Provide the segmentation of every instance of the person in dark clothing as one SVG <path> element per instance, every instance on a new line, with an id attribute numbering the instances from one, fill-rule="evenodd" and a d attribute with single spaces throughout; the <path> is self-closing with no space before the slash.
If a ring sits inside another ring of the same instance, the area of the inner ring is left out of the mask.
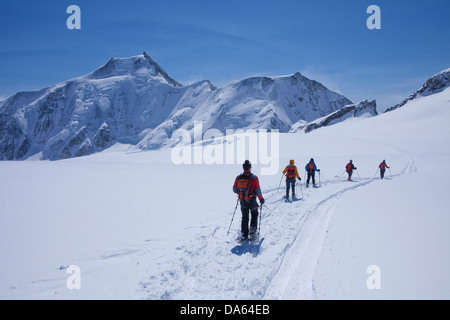
<path id="1" fill-rule="evenodd" d="M 289 199 L 289 192 L 291 188 L 292 190 L 292 199 L 296 198 L 295 197 L 295 187 L 296 177 L 300 182 L 301 180 L 297 168 L 294 163 L 294 160 L 290 160 L 290 162 L 288 166 L 284 169 L 282 173 L 287 176 L 286 177 L 286 199 Z"/>
<path id="2" fill-rule="evenodd" d="M 239 196 L 242 215 L 241 226 L 241 239 L 254 238 L 257 236 L 258 217 L 258 206 L 256 198 L 258 198 L 261 206 L 265 201 L 262 195 L 258 177 L 251 173 L 251 164 L 249 160 L 246 160 L 243 165 L 243 173 L 236 177 L 233 187 L 233 192 Z M 249 216 L 251 213 L 250 228 L 249 230 Z"/>
<path id="3" fill-rule="evenodd" d="M 315 185 L 315 171 L 320 172 L 320 169 L 317 169 L 316 165 L 313 158 L 311 158 L 309 163 L 305 166 L 305 169 L 307 173 L 307 176 L 306 187 L 310 186 L 309 185 L 310 180 L 312 177 L 312 182 L 314 187 Z"/>
<path id="4" fill-rule="evenodd" d="M 348 164 L 346 166 L 346 171 L 348 174 L 348 181 L 351 181 L 351 178 L 353 171 L 357 169 L 354 165 L 351 159 Z"/>
<path id="5" fill-rule="evenodd" d="M 382 163 L 381 162 L 379 166 L 380 172 L 380 178 L 383 179 L 384 177 L 385 172 L 386 168 L 390 168 L 386 163 L 384 159 Z"/>

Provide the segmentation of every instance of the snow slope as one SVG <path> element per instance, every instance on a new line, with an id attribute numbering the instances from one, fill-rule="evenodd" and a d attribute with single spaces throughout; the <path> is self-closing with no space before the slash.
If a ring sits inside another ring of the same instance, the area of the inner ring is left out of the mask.
<path id="1" fill-rule="evenodd" d="M 303 178 L 303 166 L 312 156 L 321 170 L 319 188 L 296 189 L 301 200 L 290 203 L 282 202 L 283 186 L 278 190 L 281 174 L 259 177 L 266 202 L 262 212 L 260 244 L 249 247 L 237 245 L 233 240 L 239 229 L 240 218 L 238 211 L 227 236 L 236 201 L 231 189 L 235 176 L 241 172 L 241 165 L 176 165 L 171 162 L 170 149 L 137 152 L 129 146 L 117 144 L 111 148 L 91 156 L 54 162 L 44 161 L 0 162 L 0 252 L 2 259 L 0 270 L 0 298 L 5 299 L 407 299 L 450 299 L 450 236 L 447 229 L 449 224 L 450 151 L 450 90 L 415 99 L 397 110 L 370 118 L 355 118 L 307 133 L 280 134 L 280 171 L 294 158 Z M 69 290 L 66 285 L 69 265 L 78 265 L 81 271 L 81 289 Z M 369 290 L 367 267 L 377 265 L 381 273 L 381 288 Z M 358 168 L 353 181 L 345 181 L 344 167 L 351 158 Z M 376 175 L 378 165 L 385 158 L 391 169 L 381 181 Z M 254 165 L 254 173 L 259 175 L 259 165 Z"/>

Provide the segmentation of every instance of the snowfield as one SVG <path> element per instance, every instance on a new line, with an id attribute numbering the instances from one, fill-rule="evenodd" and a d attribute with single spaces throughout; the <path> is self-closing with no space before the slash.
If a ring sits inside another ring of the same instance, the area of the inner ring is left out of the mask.
<path id="1" fill-rule="evenodd" d="M 260 176 L 258 163 L 253 165 L 253 172 L 259 177 L 266 204 L 262 210 L 260 242 L 254 245 L 239 245 L 234 241 L 240 226 L 239 207 L 228 236 L 226 236 L 237 200 L 231 189 L 235 178 L 242 170 L 241 165 L 176 165 L 171 162 L 171 149 L 134 152 L 131 146 L 117 144 L 103 152 L 85 157 L 56 161 L 0 161 L 0 256 L 0 298 L 5 299 L 450 299 L 450 198 L 448 194 L 450 187 L 450 88 L 442 92 L 410 101 L 397 110 L 369 118 L 352 118 L 335 125 L 318 129 L 308 134 L 300 133 L 280 134 L 280 152 L 279 175 Z M 297 194 L 302 199 L 289 203 L 283 201 L 284 180 L 278 190 L 282 171 L 290 159 L 294 159 L 304 183 L 304 167 L 312 156 L 321 172 L 319 188 L 306 188 L 297 184 Z M 67 284 L 71 264 L 80 267 L 80 289 L 69 290 Z M 358 169 L 350 182 L 346 180 L 345 166 L 351 158 Z M 377 174 L 378 165 L 384 158 L 390 167 L 382 181 Z M 379 289 L 369 289 L 368 282 L 372 281 L 374 265 L 377 271 Z"/>

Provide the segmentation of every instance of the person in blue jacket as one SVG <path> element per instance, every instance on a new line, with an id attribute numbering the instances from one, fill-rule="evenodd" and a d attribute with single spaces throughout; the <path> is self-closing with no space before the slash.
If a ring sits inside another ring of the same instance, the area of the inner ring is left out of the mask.
<path id="1" fill-rule="evenodd" d="M 305 169 L 307 173 L 307 177 L 306 186 L 307 188 L 309 185 L 310 180 L 312 177 L 312 182 L 314 187 L 315 185 L 315 173 L 316 171 L 320 172 L 320 169 L 317 169 L 316 165 L 313 158 L 312 157 L 310 161 L 305 167 Z"/>

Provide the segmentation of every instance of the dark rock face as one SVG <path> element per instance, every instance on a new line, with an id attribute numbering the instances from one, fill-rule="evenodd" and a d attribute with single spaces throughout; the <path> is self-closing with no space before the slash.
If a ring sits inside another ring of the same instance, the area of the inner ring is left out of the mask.
<path id="1" fill-rule="evenodd" d="M 363 115 L 374 116 L 378 115 L 376 108 L 376 100 L 370 102 L 365 100 L 357 104 L 348 105 L 334 112 L 329 115 L 316 120 L 311 123 L 306 124 L 304 128 L 305 133 L 311 132 L 313 130 L 326 126 L 340 122 L 351 117 L 358 117 Z"/>
<path id="2" fill-rule="evenodd" d="M 96 150 L 103 150 L 113 145 L 116 141 L 115 137 L 113 136 L 110 128 L 107 124 L 106 121 L 99 129 L 93 138 L 93 143 Z"/>

